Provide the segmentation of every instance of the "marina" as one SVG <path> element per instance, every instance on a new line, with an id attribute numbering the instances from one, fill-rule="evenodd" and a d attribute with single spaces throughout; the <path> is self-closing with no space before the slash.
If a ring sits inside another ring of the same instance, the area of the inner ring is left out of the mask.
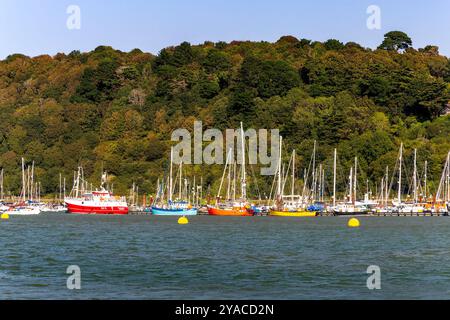
<path id="1" fill-rule="evenodd" d="M 22 188 L 19 198 L 1 201 L 0 212 L 12 215 L 37 215 L 42 212 L 85 214 L 125 215 L 130 213 L 149 214 L 167 216 L 190 216 L 202 214 L 217 216 L 261 216 L 309 218 L 320 216 L 349 216 L 362 215 L 382 217 L 389 216 L 448 216 L 450 208 L 450 151 L 447 155 L 439 183 L 434 194 L 429 189 L 427 177 L 427 162 L 425 162 L 423 180 L 419 176 L 417 166 L 417 149 L 414 150 L 413 175 L 408 186 L 404 174 L 404 146 L 401 144 L 395 169 L 389 174 L 389 166 L 379 185 L 379 190 L 375 197 L 367 185 L 361 201 L 360 182 L 357 177 L 359 170 L 358 160 L 356 156 L 347 181 L 347 188 L 342 201 L 337 199 L 337 152 L 335 148 L 332 175 L 333 187 L 328 199 L 326 195 L 325 169 L 322 164 L 316 166 L 316 141 L 310 159 L 309 166 L 305 168 L 302 182 L 296 176 L 296 151 L 294 150 L 287 165 L 283 163 L 283 144 L 280 136 L 278 167 L 273 179 L 272 189 L 267 200 L 254 200 L 248 199 L 247 189 L 248 185 L 245 160 L 245 141 L 241 139 L 241 152 L 242 160 L 239 171 L 236 163 L 231 160 L 232 149 L 228 151 L 222 176 L 215 201 L 202 197 L 203 185 L 196 185 L 194 175 L 192 183 L 183 171 L 183 163 L 179 164 L 177 176 L 173 179 L 173 147 L 170 154 L 170 171 L 166 179 L 158 180 L 155 197 L 135 194 L 138 189 L 134 184 L 129 197 L 115 196 L 109 188 L 107 171 L 102 172 L 99 188 L 94 188 L 92 184 L 85 180 L 82 166 L 74 173 L 73 188 L 66 197 L 65 182 L 59 175 L 59 195 L 57 200 L 42 200 L 39 182 L 34 181 L 34 162 L 29 166 L 25 166 L 25 161 L 22 157 Z M 4 170 L 0 176 L 1 189 L 3 194 Z M 302 183 L 301 192 L 297 192 L 298 182 Z M 241 137 L 245 136 L 241 123 Z M 222 190 L 226 190 L 226 195 L 222 197 Z M 290 195 L 284 191 L 290 188 Z M 408 194 L 404 195 L 404 190 L 408 190 Z M 237 196 L 239 187 L 241 195 Z"/>

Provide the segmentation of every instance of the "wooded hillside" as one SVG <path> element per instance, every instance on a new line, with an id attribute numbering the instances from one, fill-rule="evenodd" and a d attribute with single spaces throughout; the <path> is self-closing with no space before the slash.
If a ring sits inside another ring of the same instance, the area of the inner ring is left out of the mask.
<path id="1" fill-rule="evenodd" d="M 202 120 L 205 128 L 237 128 L 240 121 L 252 128 L 279 128 L 286 141 L 286 157 L 294 147 L 299 154 L 298 173 L 308 164 L 315 139 L 319 144 L 318 162 L 322 162 L 327 170 L 327 179 L 331 182 L 333 149 L 338 147 L 340 168 L 339 184 L 343 187 L 354 156 L 358 155 L 362 169 L 361 186 L 368 178 L 373 186 L 382 177 L 386 165 L 394 166 L 401 141 L 405 143 L 407 166 L 411 164 L 413 147 L 418 149 L 419 172 L 423 169 L 423 162 L 428 159 L 431 189 L 436 185 L 447 153 L 450 149 L 450 116 L 443 116 L 450 98 L 450 61 L 433 46 L 415 50 L 405 41 L 400 43 L 388 34 L 385 41 L 378 50 L 366 49 L 355 43 L 344 44 L 334 39 L 323 43 L 286 36 L 274 43 L 258 42 L 206 43 L 194 46 L 187 43 L 164 49 L 156 56 L 136 49 L 128 53 L 101 46 L 88 53 L 73 52 L 52 57 L 45 55 L 31 58 L 16 53 L 0 62 L 0 165 L 5 171 L 5 189 L 18 194 L 20 187 L 20 160 L 23 155 L 28 162 L 35 161 L 37 179 L 41 181 L 43 192 L 51 193 L 57 190 L 60 171 L 67 178 L 69 190 L 74 171 L 81 162 L 90 181 L 97 185 L 102 167 L 109 171 L 115 192 L 125 194 L 134 181 L 142 192 L 155 193 L 157 179 L 167 170 L 171 131 L 178 128 L 192 129 L 194 120 Z M 211 184 L 211 192 L 217 188 L 222 170 L 221 166 L 186 167 L 188 175 L 203 176 L 205 188 Z M 262 194 L 270 191 L 270 178 L 257 177 Z M 250 183 L 250 193 L 256 197 L 255 185 Z"/>

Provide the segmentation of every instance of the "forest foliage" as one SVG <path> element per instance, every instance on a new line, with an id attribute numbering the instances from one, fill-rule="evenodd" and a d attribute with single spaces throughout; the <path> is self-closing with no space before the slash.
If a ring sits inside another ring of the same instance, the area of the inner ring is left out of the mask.
<path id="1" fill-rule="evenodd" d="M 325 165 L 327 182 L 331 181 L 333 149 L 338 148 L 340 169 L 339 183 L 342 188 L 354 156 L 359 156 L 361 168 L 361 186 L 367 178 L 372 186 L 380 180 L 387 165 L 394 167 L 400 143 L 404 141 L 406 152 L 406 165 L 411 166 L 413 148 L 418 148 L 419 169 L 423 170 L 423 161 L 428 160 L 430 187 L 436 187 L 446 155 L 450 148 L 450 117 L 445 115 L 450 98 L 450 60 L 440 54 L 436 46 L 414 49 L 410 38 L 401 32 L 389 33 L 377 50 L 368 49 L 352 42 L 344 44 L 334 38 L 323 43 L 284 35 L 276 43 L 240 41 L 192 45 L 187 42 L 161 50 L 156 56 L 137 49 L 125 53 L 107 46 L 99 46 L 93 52 L 30 57 L 15 53 L 0 62 L 0 165 L 5 171 L 5 188 L 16 194 L 20 191 L 20 160 L 24 156 L 28 163 L 35 162 L 37 179 L 41 181 L 43 194 L 57 191 L 60 171 L 66 178 L 69 190 L 74 170 L 81 164 L 89 180 L 98 185 L 101 169 L 108 170 L 115 192 L 125 194 L 134 181 L 143 193 L 155 193 L 157 179 L 167 173 L 171 131 L 180 128 L 193 129 L 194 120 L 201 120 L 205 128 L 238 128 L 240 120 L 250 128 L 279 128 L 286 142 L 286 160 L 293 148 L 299 153 L 298 173 L 308 166 L 314 140 L 318 141 L 318 161 Z M 222 171 L 220 166 L 193 166 L 186 169 L 189 176 L 203 177 L 204 189 L 215 193 Z M 252 175 L 251 194 L 256 197 L 256 179 L 259 192 L 268 195 L 272 179 Z"/>

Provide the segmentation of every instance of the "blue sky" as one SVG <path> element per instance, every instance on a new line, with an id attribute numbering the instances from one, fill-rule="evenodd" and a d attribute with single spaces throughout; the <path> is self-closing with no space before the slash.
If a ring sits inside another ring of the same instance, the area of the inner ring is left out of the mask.
<path id="1" fill-rule="evenodd" d="M 365 46 L 374 48 L 381 43 L 384 33 L 393 30 L 402 30 L 410 35 L 416 48 L 423 47 L 428 44 L 438 45 L 444 55 L 450 56 L 450 0 L 411 1 L 405 0 L 276 0 L 189 0 L 69 0 L 0 0 L 0 60 L 13 53 L 21 53 L 32 56 L 77 50 L 88 51 L 100 45 L 109 45 L 126 52 L 137 47 L 148 52 L 157 53 L 160 49 L 186 41 L 196 44 L 209 41 L 255 40 L 276 41 L 281 35 L 288 35 L 320 41 L 335 38 L 344 42 L 355 41 Z M 378 5 L 381 10 L 381 30 L 370 30 L 365 26 L 368 16 L 366 12 L 368 5 Z M 65 11 L 69 5 L 78 5 L 81 10 L 81 30 L 69 30 L 66 26 L 68 15 Z"/>

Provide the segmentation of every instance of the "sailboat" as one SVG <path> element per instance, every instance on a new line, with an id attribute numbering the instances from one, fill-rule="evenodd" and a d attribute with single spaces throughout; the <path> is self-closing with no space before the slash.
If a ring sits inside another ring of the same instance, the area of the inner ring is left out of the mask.
<path id="1" fill-rule="evenodd" d="M 441 213 L 445 215 L 450 214 L 450 150 L 447 155 L 446 162 L 444 166 L 437 193 L 435 198 L 433 202 L 432 213 Z"/>
<path id="2" fill-rule="evenodd" d="M 291 190 L 291 195 L 284 195 L 284 189 L 285 183 L 287 179 L 283 179 L 282 166 L 282 137 L 280 137 L 280 157 L 278 162 L 277 177 L 277 191 L 275 203 L 273 208 L 269 212 L 269 216 L 286 217 L 314 217 L 319 214 L 315 211 L 310 211 L 305 209 L 305 205 L 303 200 L 304 196 L 300 195 L 295 195 L 295 159 L 296 153 L 294 149 L 291 159 L 290 164 L 292 163 Z M 314 147 L 314 152 L 313 156 L 315 156 L 315 144 Z M 306 180 L 305 183 L 306 186 Z"/>
<path id="3" fill-rule="evenodd" d="M 8 210 L 9 210 L 10 207 L 9 206 L 5 204 L 4 191 L 3 185 L 4 179 L 4 170 L 2 167 L 0 174 L 0 213 L 2 213 Z"/>
<path id="4" fill-rule="evenodd" d="M 42 210 L 43 212 L 54 213 L 63 213 L 67 212 L 67 208 L 64 204 L 62 188 L 62 176 L 60 172 L 59 177 L 59 196 L 58 200 L 54 203 L 50 203 L 45 206 Z M 65 178 L 64 180 L 64 198 L 65 196 Z"/>
<path id="5" fill-rule="evenodd" d="M 158 184 L 158 195 L 156 200 L 154 204 L 151 209 L 152 215 L 169 216 L 190 216 L 198 214 L 198 209 L 192 207 L 188 201 L 183 200 L 183 187 L 182 183 L 183 179 L 182 163 L 180 163 L 179 170 L 179 198 L 175 202 L 173 199 L 173 182 L 172 178 L 173 172 L 173 147 L 171 148 L 170 163 L 170 168 L 168 188 L 168 199 L 166 204 L 163 198 L 164 196 L 164 189 L 163 185 L 159 186 Z M 187 181 L 184 182 L 187 184 Z"/>
<path id="6" fill-rule="evenodd" d="M 418 192 L 417 165 L 417 149 L 414 149 L 414 158 L 413 181 L 413 199 L 409 201 L 402 203 L 401 196 L 402 185 L 401 184 L 402 179 L 401 177 L 402 169 L 401 171 L 402 165 L 402 149 L 403 145 L 402 143 L 400 153 L 400 164 L 399 175 L 400 173 L 399 180 L 399 194 L 398 201 L 394 203 L 397 209 L 398 213 L 417 213 L 419 214 L 424 213 L 425 209 L 422 205 L 419 204 Z"/>
<path id="7" fill-rule="evenodd" d="M 254 216 L 254 211 L 247 200 L 246 186 L 247 188 L 245 161 L 245 139 L 242 121 L 241 124 L 241 152 L 242 158 L 240 183 L 241 181 L 241 198 L 236 200 L 236 165 L 231 161 L 232 157 L 232 150 L 230 149 L 228 153 L 226 162 L 218 193 L 216 200 L 216 204 L 213 206 L 208 206 L 208 214 L 215 216 Z M 226 172 L 229 170 L 229 177 L 228 189 L 230 191 L 231 181 L 231 172 L 233 166 L 234 168 L 233 191 L 233 198 L 228 191 L 226 202 L 220 202 L 220 195 Z"/>
<path id="8" fill-rule="evenodd" d="M 369 191 L 366 193 L 363 201 L 358 201 L 358 187 L 358 181 L 357 177 L 358 167 L 358 159 L 359 158 L 355 157 L 354 168 L 353 165 L 350 169 L 348 189 L 348 195 L 344 201 L 336 204 L 336 175 L 337 155 L 337 151 L 335 148 L 334 157 L 334 175 L 333 198 L 333 205 L 331 208 L 331 212 L 335 215 L 355 215 L 366 214 L 376 207 L 377 202 L 369 200 Z"/>
<path id="9" fill-rule="evenodd" d="M 20 197 L 20 201 L 11 206 L 6 212 L 10 215 L 37 215 L 41 213 L 40 201 L 35 201 L 32 197 L 37 195 L 39 198 L 40 192 L 38 188 L 39 183 L 35 184 L 34 181 L 34 161 L 32 165 L 31 172 L 29 165 L 27 168 L 27 174 L 25 174 L 25 161 L 22 157 L 22 188 Z"/>
<path id="10" fill-rule="evenodd" d="M 380 191 L 378 195 L 378 199 L 376 207 L 374 211 L 375 213 L 380 214 L 384 214 L 391 213 L 392 209 L 389 205 L 389 196 L 390 192 L 389 181 L 389 166 L 386 166 L 386 170 L 384 175 L 381 180 L 380 185 Z"/>
<path id="11" fill-rule="evenodd" d="M 391 211 L 398 213 L 420 214 L 424 213 L 425 209 L 423 205 L 419 204 L 418 193 L 417 165 L 417 149 L 414 150 L 414 159 L 413 182 L 413 199 L 405 202 L 402 200 L 403 182 L 403 154 L 404 146 L 402 142 L 401 144 L 399 153 L 398 164 L 399 162 L 398 188 L 397 193 L 398 191 L 397 199 L 392 201 L 393 206 Z"/>

